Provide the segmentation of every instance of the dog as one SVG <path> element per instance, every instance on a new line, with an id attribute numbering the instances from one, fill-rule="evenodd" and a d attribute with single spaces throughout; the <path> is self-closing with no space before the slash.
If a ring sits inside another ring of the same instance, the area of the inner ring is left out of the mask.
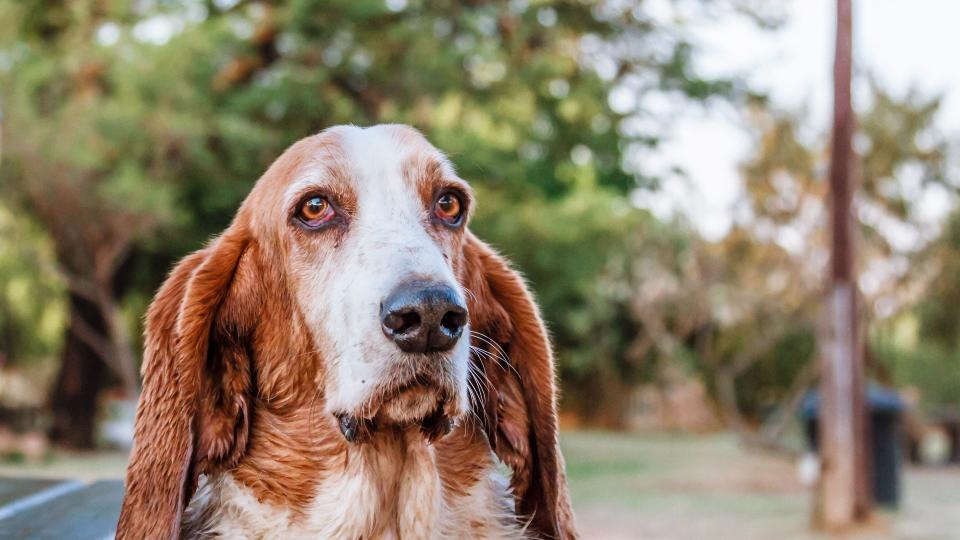
<path id="1" fill-rule="evenodd" d="M 372 127 L 337 126 L 294 143 L 262 175 L 226 230 L 205 247 L 178 262 L 147 310 L 143 383 L 117 538 L 341 538 L 345 539 L 576 538 L 558 437 L 555 369 L 549 340 L 538 310 L 520 275 L 467 228 L 475 197 L 446 157 L 411 126 L 380 124 Z"/>

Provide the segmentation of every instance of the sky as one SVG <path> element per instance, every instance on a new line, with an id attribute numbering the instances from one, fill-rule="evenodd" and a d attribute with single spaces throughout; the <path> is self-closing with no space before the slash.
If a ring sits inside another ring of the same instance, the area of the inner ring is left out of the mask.
<path id="1" fill-rule="evenodd" d="M 751 87 L 768 92 L 775 106 L 807 111 L 810 125 L 826 134 L 832 110 L 832 70 L 835 24 L 835 0 L 788 0 L 787 23 L 775 31 L 761 30 L 744 17 L 718 21 L 697 21 L 690 27 L 699 50 L 696 67 L 704 74 L 748 73 Z M 938 126 L 947 134 L 960 135 L 960 29 L 960 2 L 953 0 L 854 0 L 854 70 L 871 73 L 886 88 L 899 93 L 911 88 L 945 96 Z M 682 211 L 706 238 L 719 239 L 729 230 L 733 216 L 732 207 L 742 192 L 737 166 L 749 153 L 751 138 L 739 123 L 736 112 L 726 108 L 690 107 L 683 114 L 669 141 L 651 158 L 665 164 L 679 163 L 687 171 L 688 179 L 673 178 L 665 183 L 660 193 L 644 193 L 636 202 L 663 217 Z M 940 192 L 924 193 L 921 207 L 925 219 L 938 222 L 952 205 Z M 853 99 L 857 102 L 857 83 Z M 654 5 L 662 2 L 647 0 Z"/>

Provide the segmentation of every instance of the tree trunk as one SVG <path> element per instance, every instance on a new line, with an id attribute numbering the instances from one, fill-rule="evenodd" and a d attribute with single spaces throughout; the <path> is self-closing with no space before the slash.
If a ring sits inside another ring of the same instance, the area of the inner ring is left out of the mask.
<path id="1" fill-rule="evenodd" d="M 93 329 L 102 335 L 106 333 L 106 324 L 98 306 L 71 292 L 69 299 L 71 324 L 66 329 L 60 369 L 49 398 L 53 415 L 50 436 L 51 442 L 61 446 L 78 449 L 89 449 L 95 446 L 95 422 L 97 410 L 97 399 L 104 382 L 106 366 L 96 351 L 76 335 L 74 320 L 79 317 L 85 327 Z"/>

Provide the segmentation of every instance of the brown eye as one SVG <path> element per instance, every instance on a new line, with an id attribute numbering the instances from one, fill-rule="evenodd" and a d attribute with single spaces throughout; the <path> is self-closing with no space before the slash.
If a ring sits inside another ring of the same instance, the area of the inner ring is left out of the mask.
<path id="1" fill-rule="evenodd" d="M 318 226 L 330 220 L 335 216 L 335 212 L 332 206 L 326 198 L 319 196 L 313 196 L 306 199 L 302 202 L 297 214 L 300 220 L 310 226 Z"/>
<path id="2" fill-rule="evenodd" d="M 461 198 L 453 192 L 447 192 L 440 195 L 436 202 L 434 212 L 436 216 L 447 224 L 454 225 L 458 223 L 462 215 L 463 205 Z"/>

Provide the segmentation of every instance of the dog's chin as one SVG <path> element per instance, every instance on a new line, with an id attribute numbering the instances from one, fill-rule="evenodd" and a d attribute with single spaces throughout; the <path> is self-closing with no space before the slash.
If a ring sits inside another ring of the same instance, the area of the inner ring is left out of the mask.
<path id="1" fill-rule="evenodd" d="M 455 421 L 462 413 L 455 391 L 429 384 L 411 383 L 384 394 L 375 402 L 363 408 L 372 411 L 372 415 L 364 417 L 348 413 L 336 414 L 340 430 L 347 442 L 356 443 L 368 442 L 379 435 L 391 434 L 417 428 L 428 441 L 432 442 L 449 433 Z"/>
<path id="2" fill-rule="evenodd" d="M 416 384 L 403 387 L 397 391 L 394 395 L 386 397 L 382 402 L 374 419 L 379 424 L 387 426 L 393 425 L 402 427 L 408 425 L 418 424 L 441 409 L 443 404 L 441 393 L 436 387 Z"/>

